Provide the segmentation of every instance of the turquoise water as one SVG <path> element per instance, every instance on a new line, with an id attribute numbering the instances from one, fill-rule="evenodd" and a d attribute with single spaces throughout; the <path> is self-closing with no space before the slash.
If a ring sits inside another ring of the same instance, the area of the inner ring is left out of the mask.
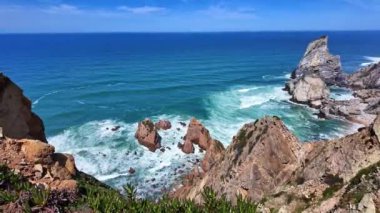
<path id="1" fill-rule="evenodd" d="M 288 102 L 289 97 L 282 89 L 284 83 L 304 52 L 308 42 L 325 33 L 319 32 L 299 33 L 248 33 L 150 34 L 46 34 L 24 35 L 0 35 L 0 69 L 24 89 L 25 93 L 33 101 L 33 108 L 44 120 L 49 142 L 56 146 L 57 151 L 72 153 L 76 158 L 78 168 L 117 188 L 128 182 L 138 185 L 138 193 L 143 196 L 152 197 L 168 189 L 179 180 L 184 171 L 188 171 L 203 154 L 185 155 L 177 148 L 177 144 L 186 131 L 178 122 L 182 121 L 187 122 L 193 116 L 201 120 L 210 131 L 213 137 L 228 145 L 232 137 L 243 124 L 267 115 L 276 115 L 282 118 L 289 128 L 303 141 L 333 138 L 355 131 L 356 126 L 337 120 L 318 120 L 311 109 Z M 352 72 L 363 64 L 376 60 L 380 55 L 380 32 L 328 32 L 330 39 L 330 49 L 332 53 L 341 55 L 344 68 L 347 72 Z M 163 146 L 171 148 L 163 152 L 152 153 L 137 144 L 134 135 L 138 121 L 147 117 L 157 120 L 165 118 L 171 120 L 174 127 L 170 131 L 161 132 Z M 350 91 L 334 89 L 333 96 L 339 99 L 350 98 Z M 132 175 L 127 172 L 132 166 L 137 172 Z M 122 126 L 117 132 L 109 130 L 115 126 Z"/>

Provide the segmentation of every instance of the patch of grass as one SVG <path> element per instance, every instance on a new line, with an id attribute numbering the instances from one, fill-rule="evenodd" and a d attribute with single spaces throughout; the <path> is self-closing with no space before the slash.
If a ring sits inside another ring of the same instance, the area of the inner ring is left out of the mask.
<path id="1" fill-rule="evenodd" d="M 330 186 L 324 190 L 322 196 L 323 194 L 322 200 L 326 200 L 334 196 L 335 193 L 343 187 L 343 178 L 339 177 L 339 175 L 325 174 L 324 177 L 324 182 Z"/>
<path id="2" fill-rule="evenodd" d="M 329 187 L 324 190 L 322 196 L 323 194 L 322 200 L 326 200 L 334 196 L 335 192 L 336 192 L 341 189 L 343 185 L 339 184 L 335 185 Z"/>

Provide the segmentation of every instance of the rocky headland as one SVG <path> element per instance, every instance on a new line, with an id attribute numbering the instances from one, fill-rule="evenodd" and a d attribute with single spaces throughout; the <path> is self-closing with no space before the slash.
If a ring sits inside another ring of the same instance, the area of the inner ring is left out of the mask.
<path id="1" fill-rule="evenodd" d="M 129 185 L 124 188 L 124 195 L 76 169 L 74 157 L 68 154 L 56 153 L 54 147 L 47 143 L 42 120 L 31 111 L 31 103 L 23 94 L 21 89 L 7 77 L 1 74 L 0 79 L 0 192 L 0 212 L 187 212 L 359 212 L 378 212 L 380 208 L 380 69 L 380 63 L 365 67 L 352 74 L 347 74 L 343 72 L 339 56 L 330 55 L 327 45 L 328 38 L 324 36 L 309 44 L 303 57 L 285 87 L 291 96 L 291 101 L 307 105 L 319 110 L 318 117 L 328 118 L 337 116 L 363 125 L 357 132 L 337 139 L 302 142 L 289 130 L 279 117 L 268 116 L 246 124 L 239 130 L 228 147 L 213 138 L 210 132 L 201 122 L 194 118 L 187 123 L 180 124 L 188 129 L 178 147 L 184 155 L 193 155 L 195 148 L 205 153 L 191 171 L 185 172 L 182 182 L 173 187 L 168 197 L 157 202 L 137 199 L 134 187 Z M 158 131 L 170 131 L 172 126 L 170 121 L 162 120 L 155 123 L 150 118 L 139 122 L 135 135 L 136 141 L 154 153 L 164 143 Z M 349 100 L 335 100 L 330 97 L 330 86 L 344 87 L 353 91 L 354 98 Z M 129 173 L 135 173 L 134 169 L 130 168 Z M 116 131 L 120 127 L 116 127 L 111 131 Z"/>

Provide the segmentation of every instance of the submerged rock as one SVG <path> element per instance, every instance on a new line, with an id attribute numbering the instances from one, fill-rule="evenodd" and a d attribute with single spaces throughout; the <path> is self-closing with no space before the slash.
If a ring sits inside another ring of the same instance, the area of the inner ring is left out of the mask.
<path id="1" fill-rule="evenodd" d="M 339 56 L 334 56 L 329 53 L 328 46 L 328 36 L 322 36 L 322 37 L 314 41 L 309 44 L 305 53 L 298 66 L 292 73 L 292 79 L 298 79 L 305 75 L 315 74 L 322 78 L 324 82 L 328 85 L 341 85 L 344 81 L 345 77 L 342 72 L 340 58 Z"/>
<path id="2" fill-rule="evenodd" d="M 154 152 L 161 147 L 161 137 L 158 133 L 153 122 L 149 119 L 146 119 L 138 123 L 138 128 L 135 134 L 135 138 L 137 139 L 140 144 L 146 147 L 151 151 Z"/>
<path id="3" fill-rule="evenodd" d="M 166 130 L 167 130 L 171 128 L 172 126 L 170 121 L 166 120 L 160 120 L 156 123 L 155 124 L 156 129 L 161 130 L 159 129 Z"/>
<path id="4" fill-rule="evenodd" d="M 42 121 L 37 115 L 32 112 L 31 108 L 31 104 L 30 100 L 23 95 L 23 91 L 7 77 L 0 72 L 0 127 L 2 127 L 4 136 L 12 138 L 21 139 L 25 138 L 34 139 L 46 142 L 46 139 L 44 131 L 44 126 Z"/>

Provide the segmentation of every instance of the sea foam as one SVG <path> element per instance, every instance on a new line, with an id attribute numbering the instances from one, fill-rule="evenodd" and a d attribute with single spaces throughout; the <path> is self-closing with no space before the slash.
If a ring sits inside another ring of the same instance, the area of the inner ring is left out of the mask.
<path id="1" fill-rule="evenodd" d="M 366 66 L 376 63 L 380 62 L 380 57 L 376 57 L 364 56 L 364 58 L 368 61 L 370 62 L 365 62 L 360 65 L 362 66 Z"/>

